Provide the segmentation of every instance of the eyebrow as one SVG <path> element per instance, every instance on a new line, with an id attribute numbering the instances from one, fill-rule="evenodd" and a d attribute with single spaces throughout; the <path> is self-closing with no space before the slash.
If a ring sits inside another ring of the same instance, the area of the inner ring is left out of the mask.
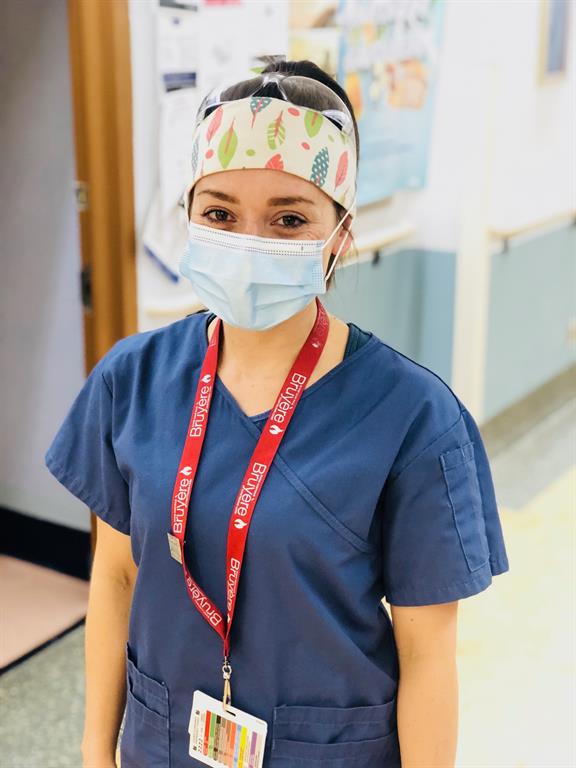
<path id="1" fill-rule="evenodd" d="M 268 199 L 268 204 L 272 206 L 277 206 L 290 205 L 296 203 L 307 203 L 312 205 L 316 205 L 313 200 L 300 196 L 283 196 L 281 197 L 273 197 Z M 223 201 L 237 204 L 241 201 L 226 193 L 216 190 L 211 190 L 207 189 L 198 193 L 198 196 L 205 194 L 211 195 Z"/>

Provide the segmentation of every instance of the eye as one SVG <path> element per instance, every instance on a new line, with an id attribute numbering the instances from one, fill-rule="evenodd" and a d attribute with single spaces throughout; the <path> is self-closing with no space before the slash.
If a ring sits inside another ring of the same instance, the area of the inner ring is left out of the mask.
<path id="1" fill-rule="evenodd" d="M 220 214 L 224 214 L 224 216 L 228 216 L 228 212 L 222 209 L 211 209 L 202 214 L 203 218 L 208 218 L 209 221 L 216 223 L 227 223 L 228 219 L 219 217 L 215 218 L 209 218 L 209 214 L 213 213 Z"/>
<path id="2" fill-rule="evenodd" d="M 294 229 L 298 228 L 304 224 L 305 220 L 293 214 L 286 214 L 281 217 L 281 221 L 292 220 L 293 223 L 288 223 L 284 225 L 284 228 L 289 229 Z"/>
<path id="3" fill-rule="evenodd" d="M 202 214 L 202 218 L 207 218 L 209 222 L 218 223 L 230 223 L 229 214 L 225 209 L 211 209 Z M 305 220 L 298 216 L 293 214 L 285 214 L 278 220 L 281 224 L 282 228 L 293 230 L 302 226 L 305 222 Z M 210 215 L 214 214 L 215 218 Z"/>

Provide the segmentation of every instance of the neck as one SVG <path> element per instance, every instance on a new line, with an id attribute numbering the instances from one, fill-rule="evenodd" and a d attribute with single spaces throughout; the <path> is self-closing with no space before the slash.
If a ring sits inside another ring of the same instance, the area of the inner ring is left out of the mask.
<path id="1" fill-rule="evenodd" d="M 313 299 L 305 308 L 286 320 L 268 329 L 255 331 L 237 327 L 222 321 L 219 363 L 221 369 L 225 368 L 239 378 L 256 371 L 263 377 L 276 378 L 279 373 L 287 373 L 313 327 L 317 312 L 316 303 Z M 208 337 L 210 340 L 217 320 L 213 319 L 208 330 Z"/>

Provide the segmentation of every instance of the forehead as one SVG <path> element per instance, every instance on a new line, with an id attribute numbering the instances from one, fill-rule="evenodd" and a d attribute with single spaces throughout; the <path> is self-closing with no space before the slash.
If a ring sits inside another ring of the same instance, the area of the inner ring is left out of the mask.
<path id="1" fill-rule="evenodd" d="M 234 198 L 240 204 L 244 201 L 252 204 L 260 202 L 263 206 L 273 202 L 280 205 L 283 198 L 301 198 L 300 202 L 305 205 L 322 206 L 330 203 L 331 198 L 316 185 L 299 176 L 278 169 L 233 169 L 235 170 L 217 172 L 201 177 L 194 186 L 194 197 L 204 201 L 214 196 L 223 195 L 230 199 Z"/>

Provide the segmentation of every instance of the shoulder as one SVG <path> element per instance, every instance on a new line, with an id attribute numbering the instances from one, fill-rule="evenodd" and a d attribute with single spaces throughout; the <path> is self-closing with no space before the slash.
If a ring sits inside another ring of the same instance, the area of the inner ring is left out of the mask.
<path id="1" fill-rule="evenodd" d="M 149 375 L 161 372 L 165 374 L 178 367 L 179 362 L 186 362 L 193 365 L 201 361 L 201 349 L 202 331 L 207 312 L 198 312 L 158 328 L 131 334 L 118 340 L 99 361 L 97 365 L 101 370 L 105 380 L 110 387 L 127 376 L 133 378 L 135 374 Z"/>
<path id="2" fill-rule="evenodd" d="M 459 417 L 464 405 L 444 378 L 432 369 L 427 367 L 384 341 L 374 333 L 363 331 L 372 337 L 375 350 L 373 357 L 379 373 L 378 382 L 384 381 L 388 393 L 396 391 L 401 392 L 406 408 L 421 415 L 423 411 L 433 406 L 437 414 L 442 411 L 443 419 L 447 424 L 452 423 Z"/>
<path id="3" fill-rule="evenodd" d="M 462 429 L 465 409 L 464 405 L 449 385 L 439 374 L 388 344 L 376 336 L 376 352 L 373 356 L 377 369 L 371 376 L 373 382 L 377 380 L 382 388 L 382 395 L 387 401 L 390 424 L 394 426 L 398 451 L 397 456 L 397 464 L 404 465 L 443 437 Z"/>

